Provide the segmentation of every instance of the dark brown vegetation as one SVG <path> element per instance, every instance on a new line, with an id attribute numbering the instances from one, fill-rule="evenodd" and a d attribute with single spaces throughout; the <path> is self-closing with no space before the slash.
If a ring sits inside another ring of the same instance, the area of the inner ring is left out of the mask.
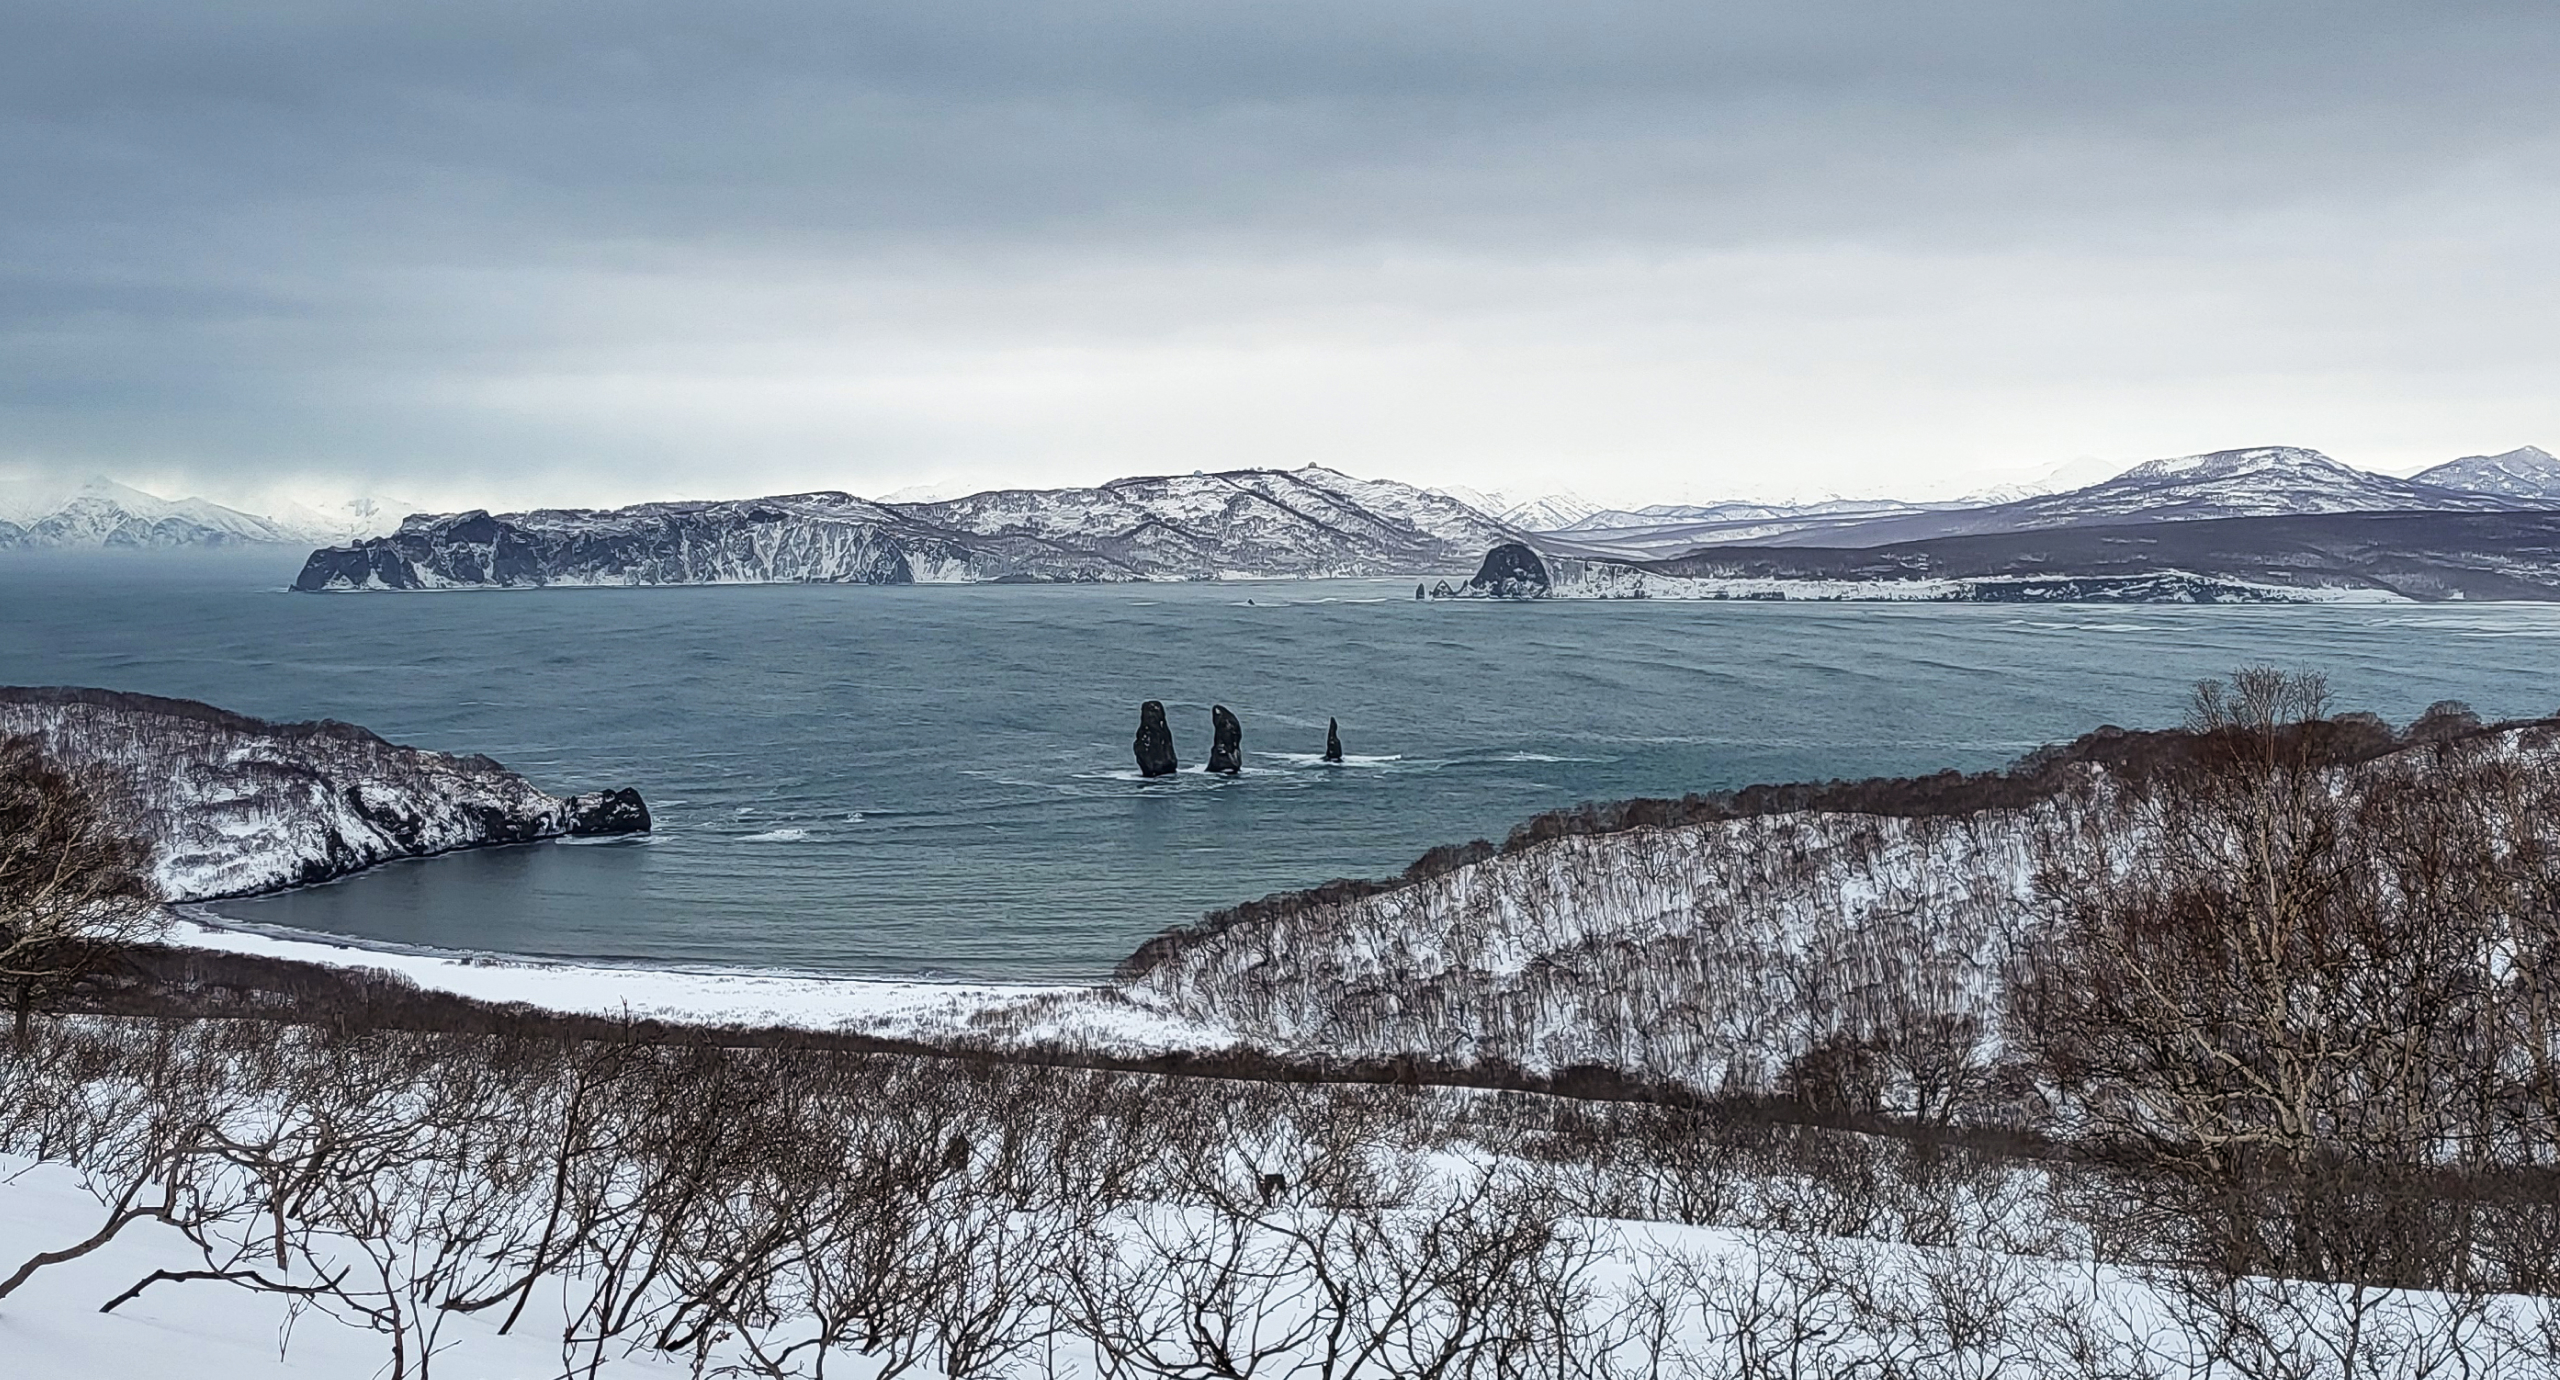
<path id="1" fill-rule="evenodd" d="M 159 927 L 158 902 L 147 881 L 150 846 L 115 826 L 101 780 L 50 763 L 30 739 L 0 737 L 0 984 L 5 984 L 18 1043 L 26 1043 L 33 1012 L 59 998 Z"/>

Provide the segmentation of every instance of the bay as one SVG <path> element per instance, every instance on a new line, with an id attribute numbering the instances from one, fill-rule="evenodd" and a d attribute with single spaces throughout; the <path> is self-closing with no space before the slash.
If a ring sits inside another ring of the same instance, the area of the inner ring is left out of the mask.
<path id="1" fill-rule="evenodd" d="M 2438 699 L 2461 698 L 2491 717 L 2547 714 L 2560 704 L 2560 608 L 2544 605 L 2196 607 L 1695 603 L 1416 603 L 1411 580 L 960 587 L 753 586 L 325 596 L 286 593 L 299 552 L 11 557 L 0 561 L 0 680 L 177 695 L 272 719 L 338 717 L 421 747 L 490 754 L 555 792 L 636 785 L 659 821 L 647 840 L 510 847 L 391 866 L 325 886 L 219 905 L 236 922 L 385 943 L 583 959 L 1036 979 L 1098 976 L 1148 935 L 1225 904 L 1332 878 L 1393 873 L 1431 845 L 1501 834 L 1529 814 L 1570 803 L 1789 780 L 1986 768 L 2100 724 L 2169 725 L 2195 680 L 2253 662 L 2324 671 L 2340 703 L 2404 721 Z M 1165 700 L 1187 771 L 1170 781 L 1139 781 L 1128 745 L 1145 698 Z M 1203 775 L 1213 701 L 1242 717 L 1248 770 L 1233 781 Z M 1349 763 L 1320 764 L 1327 717 L 1340 719 Z"/>

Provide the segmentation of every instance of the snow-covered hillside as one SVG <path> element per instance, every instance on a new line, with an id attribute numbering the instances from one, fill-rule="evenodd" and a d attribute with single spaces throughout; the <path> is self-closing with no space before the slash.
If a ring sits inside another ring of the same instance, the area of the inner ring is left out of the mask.
<path id="1" fill-rule="evenodd" d="M 2494 455 L 2468 456 L 2417 473 L 2411 481 L 2455 490 L 2492 495 L 2537 505 L 2560 503 L 2560 459 L 2539 447 L 2527 446 Z"/>
<path id="2" fill-rule="evenodd" d="M 0 736 L 33 736 L 58 762 L 101 771 L 116 787 L 112 806 L 137 834 L 155 841 L 154 879 L 164 899 L 175 902 L 243 895 L 325 880 L 390 860 L 482 845 L 646 830 L 649 816 L 636 791 L 622 790 L 558 799 L 486 757 L 460 757 L 392 744 L 361 728 L 333 721 L 276 725 L 189 701 L 94 690 L 0 687 Z"/>
<path id="3" fill-rule="evenodd" d="M 0 481 L 0 549 L 137 549 L 301 543 L 307 534 L 291 526 L 196 498 L 169 500 L 100 477 L 74 483 L 34 480 Z"/>
<path id="4" fill-rule="evenodd" d="M 2296 447 L 2261 447 L 2150 461 L 2090 486 L 1978 508 L 1940 510 L 1801 529 L 1769 538 L 1767 545 L 1864 547 L 1953 536 L 2030 531 L 2079 526 L 2358 512 L 2495 512 L 2518 506 L 2510 500 L 2357 470 L 2315 451 Z"/>
<path id="5" fill-rule="evenodd" d="M 887 584 L 1018 579 L 1067 581 L 1426 573 L 1465 568 L 1483 548 L 1510 535 L 1498 521 L 1447 495 L 1310 466 L 1296 471 L 1253 470 L 1120 480 L 1089 489 L 992 491 L 944 501 L 892 505 L 831 492 L 724 502 L 658 503 L 610 511 L 568 510 L 410 518 L 394 535 L 314 552 L 297 584 L 300 589 L 406 589 L 484 586 L 814 582 Z"/>
<path id="6" fill-rule="evenodd" d="M 1555 1072 L 1582 1065 L 1695 1088 L 1765 1093 L 1808 1056 L 1847 1045 L 1890 1046 L 1900 1026 L 1954 1023 L 1998 1044 L 2005 970 L 2057 894 L 2039 890 L 2038 875 L 2111 876 L 2141 854 L 2135 841 L 2184 808 L 2175 792 L 2145 784 L 2146 739 L 2106 730 L 2066 749 L 2051 750 L 1955 805 L 1956 779 L 1776 789 L 1764 807 L 1697 799 L 1649 805 L 1670 823 L 1517 833 L 1512 844 L 1384 886 L 1274 898 L 1156 941 L 1125 965 L 1125 997 L 1168 1018 L 1227 1030 L 1254 1047 L 1312 1057 L 1408 1057 Z M 2495 730 L 2449 756 L 2423 741 L 2336 773 L 2346 802 L 2393 782 L 2430 794 L 2484 762 L 2520 762 L 2512 800 L 2549 788 L 2560 747 L 2547 724 Z"/>

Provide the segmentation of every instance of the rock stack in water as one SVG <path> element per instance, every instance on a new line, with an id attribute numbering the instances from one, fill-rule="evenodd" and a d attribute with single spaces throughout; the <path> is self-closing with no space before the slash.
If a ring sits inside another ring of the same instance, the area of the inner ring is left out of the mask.
<path id="1" fill-rule="evenodd" d="M 1469 581 L 1465 592 L 1509 599 L 1546 598 L 1552 589 L 1549 573 L 1536 552 L 1524 544 L 1514 542 L 1498 545 L 1489 551 L 1478 573 Z"/>
<path id="2" fill-rule="evenodd" d="M 1327 738 L 1322 760 L 1328 763 L 1341 763 L 1343 759 L 1343 750 L 1339 739 L 1337 721 L 1329 718 Z"/>
<path id="3" fill-rule="evenodd" d="M 1212 710 L 1213 724 L 1213 742 L 1208 764 L 1208 771 L 1233 776 L 1241 770 L 1241 726 L 1236 716 L 1223 705 L 1215 705 Z"/>
<path id="4" fill-rule="evenodd" d="M 1138 767 L 1142 775 L 1149 778 L 1170 775 L 1179 768 L 1163 704 L 1151 699 L 1142 704 L 1140 721 L 1133 745 Z"/>

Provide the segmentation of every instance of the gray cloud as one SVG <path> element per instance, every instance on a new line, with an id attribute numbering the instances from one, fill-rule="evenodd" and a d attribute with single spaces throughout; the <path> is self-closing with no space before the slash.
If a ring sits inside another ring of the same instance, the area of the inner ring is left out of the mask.
<path id="1" fill-rule="evenodd" d="M 2392 465 L 2560 435 L 2552 229 L 2560 209 L 2560 18 L 2546 5 L 971 5 L 517 5 L 367 8 L 313 4 L 0 6 L 0 439 L 0 458 L 222 486 L 296 477 L 499 502 L 826 484 L 874 490 L 941 474 L 1059 483 L 1151 469 L 1315 459 L 1436 481 L 1580 485 L 1612 496 L 1944 485 L 2000 468 L 2284 439 Z"/>

